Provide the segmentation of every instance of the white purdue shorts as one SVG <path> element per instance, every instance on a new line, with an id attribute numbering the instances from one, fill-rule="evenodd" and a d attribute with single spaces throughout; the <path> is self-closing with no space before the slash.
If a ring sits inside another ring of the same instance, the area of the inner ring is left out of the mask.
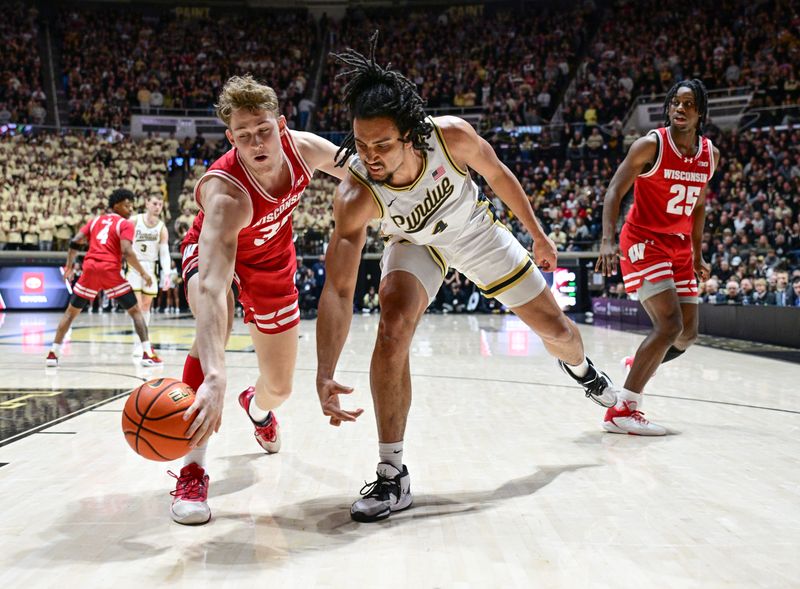
<path id="1" fill-rule="evenodd" d="M 422 283 L 431 303 L 437 294 L 449 267 L 456 269 L 477 285 L 485 297 L 497 299 L 504 305 L 510 308 L 521 306 L 537 297 L 546 288 L 546 281 L 526 250 L 506 227 L 494 218 L 487 205 L 481 204 L 477 208 L 464 231 L 454 242 L 446 246 L 429 246 L 413 244 L 399 237 L 394 237 L 386 244 L 381 261 L 382 276 L 399 270 L 411 273 Z"/>
<path id="2" fill-rule="evenodd" d="M 152 283 L 150 287 L 145 286 L 141 275 L 134 269 L 129 267 L 126 274 L 126 279 L 130 284 L 134 292 L 140 292 L 149 296 L 154 296 L 158 294 L 158 283 L 157 278 L 155 275 L 155 265 L 147 262 L 142 262 L 140 259 L 140 263 L 152 278 Z"/>

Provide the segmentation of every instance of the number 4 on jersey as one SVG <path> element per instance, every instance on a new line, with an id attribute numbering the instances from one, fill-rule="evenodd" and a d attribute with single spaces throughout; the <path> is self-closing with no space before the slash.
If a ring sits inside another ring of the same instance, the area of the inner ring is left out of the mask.
<path id="1" fill-rule="evenodd" d="M 105 245 L 107 242 L 109 235 L 110 228 L 113 223 L 113 219 L 103 219 L 100 221 L 103 225 L 101 231 L 97 233 L 96 239 L 99 243 Z"/>

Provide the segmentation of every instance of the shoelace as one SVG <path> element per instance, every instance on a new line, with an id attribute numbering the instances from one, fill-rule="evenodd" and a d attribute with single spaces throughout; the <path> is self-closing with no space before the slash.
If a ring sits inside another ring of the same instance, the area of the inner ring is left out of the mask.
<path id="1" fill-rule="evenodd" d="M 170 470 L 166 473 L 178 481 L 177 488 L 169 493 L 171 496 L 186 500 L 205 500 L 205 482 L 204 478 L 198 478 L 188 474 L 180 477 Z"/>
<path id="2" fill-rule="evenodd" d="M 274 442 L 276 438 L 276 424 L 274 416 L 270 422 L 270 423 L 264 426 L 255 426 L 255 436 L 264 438 L 270 442 Z"/>
<path id="3" fill-rule="evenodd" d="M 360 493 L 363 497 L 374 497 L 383 500 L 387 499 L 392 492 L 395 491 L 395 495 L 399 496 L 399 484 L 393 479 L 389 479 L 379 475 L 378 476 L 377 480 L 370 483 L 365 481 L 365 485 L 361 488 Z"/>
<path id="4" fill-rule="evenodd" d="M 600 372 L 594 369 L 595 377 L 590 381 L 582 383 L 585 389 L 585 395 L 587 398 L 593 396 L 601 396 L 603 391 L 606 387 L 605 381 Z"/>
<path id="5" fill-rule="evenodd" d="M 630 417 L 639 423 L 644 424 L 649 424 L 648 420 L 644 417 L 644 413 L 638 410 L 633 410 Z"/>

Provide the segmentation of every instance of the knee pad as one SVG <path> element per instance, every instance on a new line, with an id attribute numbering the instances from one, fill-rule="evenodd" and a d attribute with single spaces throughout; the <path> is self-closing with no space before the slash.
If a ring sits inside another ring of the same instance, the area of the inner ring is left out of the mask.
<path id="1" fill-rule="evenodd" d="M 132 290 L 116 298 L 118 305 L 124 310 L 128 310 L 133 307 L 137 305 L 136 297 Z"/>
<path id="2" fill-rule="evenodd" d="M 81 297 L 74 293 L 73 293 L 69 301 L 69 305 L 82 310 L 89 305 L 90 301 L 88 299 Z"/>

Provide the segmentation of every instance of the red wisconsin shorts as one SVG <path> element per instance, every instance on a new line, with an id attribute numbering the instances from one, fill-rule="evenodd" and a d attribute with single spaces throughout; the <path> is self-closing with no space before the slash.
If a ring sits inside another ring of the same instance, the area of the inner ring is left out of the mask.
<path id="1" fill-rule="evenodd" d="M 109 299 L 116 298 L 132 290 L 130 285 L 121 274 L 121 267 L 117 264 L 108 264 L 98 263 L 91 260 L 84 260 L 82 273 L 73 288 L 74 294 L 93 302 L 99 291 L 103 290 Z"/>
<path id="2" fill-rule="evenodd" d="M 275 334 L 285 332 L 300 323 L 300 312 L 298 304 L 298 293 L 294 283 L 296 268 L 296 258 L 292 249 L 291 255 L 276 263 L 259 265 L 236 264 L 233 279 L 238 298 L 244 309 L 244 324 L 254 323 L 259 331 L 266 334 Z M 198 244 L 188 244 L 183 248 L 182 273 L 188 301 L 188 280 L 198 272 L 198 258 L 199 248 Z"/>
<path id="3" fill-rule="evenodd" d="M 631 293 L 635 292 L 643 285 L 644 279 L 654 284 L 668 279 L 674 280 L 679 297 L 697 297 L 698 291 L 693 265 L 691 237 L 672 234 L 659 234 L 625 223 L 620 234 L 620 264 L 626 292 Z"/>

